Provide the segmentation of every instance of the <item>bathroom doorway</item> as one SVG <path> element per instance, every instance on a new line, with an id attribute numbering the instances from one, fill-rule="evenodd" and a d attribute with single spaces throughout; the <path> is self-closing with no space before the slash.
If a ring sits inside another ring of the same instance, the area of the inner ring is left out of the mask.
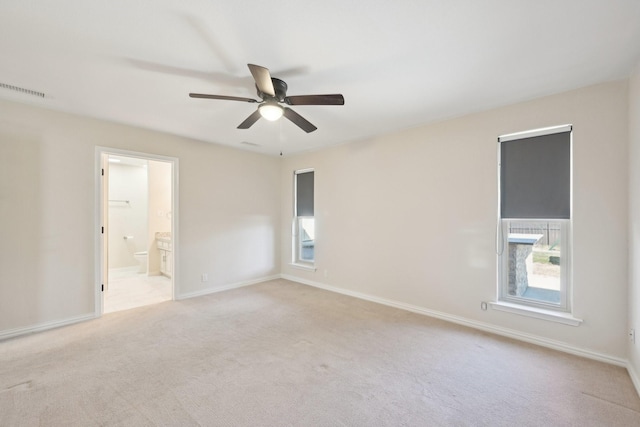
<path id="1" fill-rule="evenodd" d="M 96 305 L 99 314 L 124 310 L 174 299 L 176 237 L 175 228 L 175 213 L 176 199 L 175 190 L 177 159 L 105 148 L 99 150 L 100 172 L 100 201 L 101 223 L 100 233 L 101 247 L 101 272 L 100 297 Z"/>

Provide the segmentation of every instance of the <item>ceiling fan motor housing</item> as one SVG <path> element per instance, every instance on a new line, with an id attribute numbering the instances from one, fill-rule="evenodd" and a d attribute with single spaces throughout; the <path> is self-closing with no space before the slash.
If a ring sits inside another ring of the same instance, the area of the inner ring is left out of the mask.
<path id="1" fill-rule="evenodd" d="M 271 77 L 271 80 L 274 88 L 275 94 L 275 99 L 279 102 L 284 102 L 284 101 L 288 87 L 285 82 L 277 78 Z M 257 92 L 258 96 L 264 100 L 269 99 L 274 97 L 261 91 L 256 85 Z"/>

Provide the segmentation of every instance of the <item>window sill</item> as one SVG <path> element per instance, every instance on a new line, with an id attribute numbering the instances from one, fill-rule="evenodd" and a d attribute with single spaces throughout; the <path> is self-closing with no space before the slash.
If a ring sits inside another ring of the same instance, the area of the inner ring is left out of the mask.
<path id="1" fill-rule="evenodd" d="M 289 265 L 295 268 L 303 270 L 315 272 L 318 269 L 313 265 L 309 264 L 291 263 Z"/>
<path id="2" fill-rule="evenodd" d="M 491 308 L 497 310 L 521 315 L 554 322 L 572 326 L 579 326 L 584 320 L 576 318 L 569 313 L 555 312 L 555 311 L 504 302 L 489 302 Z"/>

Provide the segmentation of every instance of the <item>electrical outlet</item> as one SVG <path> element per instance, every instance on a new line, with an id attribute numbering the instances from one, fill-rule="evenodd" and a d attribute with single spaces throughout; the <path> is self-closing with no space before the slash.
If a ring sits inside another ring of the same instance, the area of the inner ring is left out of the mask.
<path id="1" fill-rule="evenodd" d="M 629 334 L 629 338 L 631 343 L 635 344 L 635 329 L 631 328 Z"/>
<path id="2" fill-rule="evenodd" d="M 207 273 L 203 273 L 201 277 L 201 281 L 203 282 L 207 282 L 208 280 L 208 275 Z"/>

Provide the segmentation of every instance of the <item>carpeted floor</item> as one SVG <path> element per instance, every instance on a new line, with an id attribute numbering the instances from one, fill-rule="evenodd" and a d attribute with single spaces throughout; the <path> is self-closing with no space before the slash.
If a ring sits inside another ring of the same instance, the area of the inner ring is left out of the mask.
<path id="1" fill-rule="evenodd" d="M 169 302 L 105 315 L 98 320 L 0 342 L 0 426 L 153 426 L 538 426 L 640 426 L 640 400 L 625 369 L 518 342 L 423 316 L 282 280 L 275 281 L 179 302 Z"/>

